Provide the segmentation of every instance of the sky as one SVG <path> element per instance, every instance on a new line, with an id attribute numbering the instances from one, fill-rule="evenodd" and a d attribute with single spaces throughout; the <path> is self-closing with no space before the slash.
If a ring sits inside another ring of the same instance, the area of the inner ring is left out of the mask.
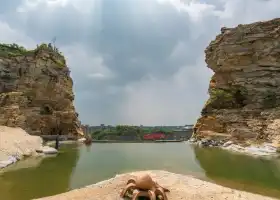
<path id="1" fill-rule="evenodd" d="M 204 60 L 204 50 L 220 31 L 221 27 L 233 27 L 239 24 L 249 23 L 261 20 L 268 20 L 280 16 L 279 0 L 7 0 L 0 0 L 0 43 L 17 43 L 28 48 L 35 48 L 38 43 L 49 43 L 56 36 L 56 45 L 64 54 L 74 82 L 75 104 L 78 113 L 83 124 L 98 125 L 102 123 L 106 124 L 163 125 L 181 125 L 194 123 L 199 116 L 202 108 L 208 97 L 207 91 L 212 72 L 207 66 Z"/>

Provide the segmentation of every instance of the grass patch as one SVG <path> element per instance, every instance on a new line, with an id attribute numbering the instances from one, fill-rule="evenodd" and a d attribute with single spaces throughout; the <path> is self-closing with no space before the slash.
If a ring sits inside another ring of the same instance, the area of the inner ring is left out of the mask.
<path id="1" fill-rule="evenodd" d="M 209 93 L 210 94 L 210 98 L 208 100 L 206 104 L 206 106 L 210 106 L 210 107 L 218 109 L 229 108 L 237 108 L 244 107 L 246 104 L 246 98 L 248 95 L 246 89 L 241 87 L 233 87 L 229 89 L 212 88 Z"/>
<path id="2" fill-rule="evenodd" d="M 65 58 L 62 53 L 63 52 L 60 52 L 58 48 L 50 43 L 49 44 L 43 43 L 37 46 L 35 49 L 29 50 L 25 48 L 14 43 L 15 44 L 1 44 L 0 42 L 0 57 L 7 58 L 15 57 L 20 56 L 30 56 L 34 55 L 35 56 L 39 54 L 43 51 L 48 53 L 50 55 L 50 59 L 51 59 L 56 63 L 59 68 L 63 68 L 66 67 L 66 62 Z"/>
<path id="3" fill-rule="evenodd" d="M 29 50 L 25 48 L 24 47 L 14 43 L 12 44 L 6 44 L 0 43 L 0 56 L 12 56 L 31 55 L 35 53 L 35 54 L 42 50 L 48 51 L 48 52 L 57 56 L 58 58 L 59 56 L 61 60 L 64 60 L 64 56 L 63 56 L 62 52 L 60 52 L 58 48 L 50 43 L 49 44 L 43 43 L 39 45 L 34 49 L 33 50 Z M 62 62 L 63 64 L 63 61 Z"/>
<path id="4" fill-rule="evenodd" d="M 23 47 L 16 44 L 0 44 L 0 56 L 3 57 L 7 57 L 18 56 L 22 55 L 26 52 L 28 51 Z"/>

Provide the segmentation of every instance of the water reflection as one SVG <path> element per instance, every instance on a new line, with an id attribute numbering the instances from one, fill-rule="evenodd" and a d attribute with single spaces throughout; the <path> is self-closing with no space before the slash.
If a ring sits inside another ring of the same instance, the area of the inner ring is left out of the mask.
<path id="1" fill-rule="evenodd" d="M 26 168 L 21 168 L 17 170 L 10 170 L 0 175 L 0 193 L 1 199 L 6 200 L 29 200 L 29 199 L 52 195 L 67 191 L 69 188 L 70 179 L 73 171 L 76 166 L 77 161 L 79 157 L 79 152 L 77 148 L 71 148 L 71 150 L 63 151 L 63 145 L 61 151 L 63 152 L 55 157 L 50 157 L 42 160 L 39 166 L 32 167 Z M 19 162 L 18 164 L 20 165 L 23 163 Z M 14 167 L 17 168 L 16 164 Z"/>
<path id="2" fill-rule="evenodd" d="M 268 160 L 256 159 L 247 156 L 232 154 L 228 152 L 217 149 L 202 149 L 182 143 L 140 144 L 125 144 L 94 144 L 91 146 L 84 146 L 68 145 L 59 150 L 63 151 L 55 157 L 38 160 L 29 159 L 25 162 L 18 162 L 15 166 L 8 168 L 8 171 L 0 175 L 0 197 L 4 200 L 27 200 L 56 194 L 64 192 L 70 189 L 78 188 L 86 185 L 93 184 L 121 173 L 140 170 L 167 170 L 175 173 L 190 174 L 203 179 L 209 179 L 222 185 L 230 187 L 273 196 L 280 198 L 280 166 L 280 160 Z"/>
<path id="3" fill-rule="evenodd" d="M 280 159 L 268 160 L 260 158 L 254 158 L 249 156 L 238 154 L 234 154 L 218 149 L 209 149 L 194 147 L 196 158 L 200 165 L 205 171 L 205 175 L 213 180 L 219 184 L 242 190 L 261 193 L 262 194 L 266 194 L 272 196 L 280 197 L 280 190 L 279 192 L 280 184 Z"/>
<path id="4" fill-rule="evenodd" d="M 177 173 L 200 174 L 204 172 L 195 161 L 195 154 L 189 145 L 172 143 L 166 144 L 151 144 L 147 143 L 145 144 L 133 143 L 119 144 L 113 143 L 115 144 L 95 144 L 91 146 L 91 150 L 89 152 L 88 147 L 84 146 L 80 148 L 80 157 L 78 163 L 71 180 L 71 188 L 76 188 L 95 183 L 112 177 L 117 174 L 140 170 L 168 170 Z"/>

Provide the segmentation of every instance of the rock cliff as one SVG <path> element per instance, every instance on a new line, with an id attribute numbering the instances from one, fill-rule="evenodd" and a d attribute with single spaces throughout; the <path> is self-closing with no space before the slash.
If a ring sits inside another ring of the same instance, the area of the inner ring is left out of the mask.
<path id="1" fill-rule="evenodd" d="M 193 138 L 205 138 L 209 137 L 213 139 L 217 138 L 234 139 L 237 141 L 266 141 L 278 144 L 280 141 L 280 18 L 268 21 L 260 22 L 244 25 L 239 25 L 235 28 L 221 28 L 221 34 L 216 37 L 205 50 L 206 56 L 206 62 L 209 68 L 213 70 L 214 74 L 210 82 L 209 91 L 210 98 L 208 99 L 194 128 Z"/>
<path id="2" fill-rule="evenodd" d="M 45 135 L 60 134 L 77 136 L 82 133 L 78 116 L 73 105 L 74 95 L 72 89 L 73 83 L 65 59 L 57 49 L 51 45 L 42 44 L 33 50 L 28 50 L 15 44 L 10 45 L 2 44 L 0 46 L 0 125 L 12 127 L 20 127 L 27 131 L 30 135 Z"/>

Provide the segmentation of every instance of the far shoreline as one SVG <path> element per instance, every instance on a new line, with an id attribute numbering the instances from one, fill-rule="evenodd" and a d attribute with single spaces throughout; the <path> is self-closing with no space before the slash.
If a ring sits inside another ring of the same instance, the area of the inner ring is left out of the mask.
<path id="1" fill-rule="evenodd" d="M 125 140 L 92 140 L 92 144 L 116 144 L 120 143 L 125 144 L 145 144 L 143 143 L 150 144 L 171 143 L 186 143 L 192 145 L 198 146 L 201 148 L 218 148 L 224 151 L 227 151 L 231 153 L 236 153 L 246 155 L 252 157 L 261 157 L 270 159 L 273 158 L 279 158 L 280 156 L 279 151 L 278 153 L 275 147 L 274 147 L 270 144 L 266 144 L 255 146 L 257 145 L 252 145 L 248 147 L 243 147 L 240 145 L 233 144 L 233 143 L 227 146 L 222 145 L 218 146 L 204 146 L 199 143 L 199 140 L 198 142 L 194 142 L 191 140 L 133 140 L 129 141 Z M 60 139 L 59 144 L 73 144 L 77 143 L 79 144 L 83 144 L 83 140 L 61 140 Z M 45 141 L 45 145 L 54 146 L 56 141 L 52 140 L 48 140 L 50 141 Z"/>
<path id="2" fill-rule="evenodd" d="M 92 140 L 92 143 L 175 143 L 187 141 L 188 140 L 150 140 L 152 141 L 146 140 L 142 140 L 144 141 L 138 140 L 127 141 L 123 140 Z"/>
<path id="3" fill-rule="evenodd" d="M 189 141 L 187 140 L 130 140 L 132 141 L 124 140 L 92 140 L 92 143 L 108 143 L 106 144 L 115 143 L 183 143 Z M 77 143 L 81 143 L 84 141 L 74 140 L 61 140 L 60 139 L 59 144 L 68 144 Z M 55 144 L 55 140 L 47 140 L 49 141 L 45 141 L 45 144 L 49 145 L 53 145 Z"/>

